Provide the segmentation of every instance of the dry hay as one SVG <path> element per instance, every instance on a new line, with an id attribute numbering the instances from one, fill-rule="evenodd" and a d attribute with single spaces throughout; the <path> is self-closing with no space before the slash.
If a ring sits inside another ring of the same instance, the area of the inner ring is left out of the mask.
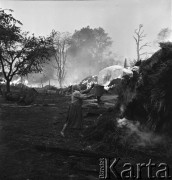
<path id="1" fill-rule="evenodd" d="M 124 116 L 130 119 L 134 120 L 138 120 L 146 124 L 149 128 L 158 132 L 171 132 L 172 124 L 171 120 L 172 118 L 172 113 L 171 109 L 172 105 L 172 75 L 171 77 L 172 71 L 172 43 L 160 43 L 161 49 L 158 51 L 147 60 L 143 61 L 140 66 L 140 75 L 135 80 L 131 79 L 124 80 L 120 90 L 121 90 L 119 100 L 120 100 L 119 104 L 125 104 L 125 111 Z"/>

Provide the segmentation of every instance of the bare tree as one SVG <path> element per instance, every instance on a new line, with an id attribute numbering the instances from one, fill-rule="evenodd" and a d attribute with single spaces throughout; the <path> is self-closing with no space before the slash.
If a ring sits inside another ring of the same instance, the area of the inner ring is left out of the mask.
<path id="1" fill-rule="evenodd" d="M 136 43 L 137 58 L 137 61 L 141 60 L 141 56 L 144 55 L 146 55 L 146 52 L 140 52 L 144 49 L 142 48 L 149 46 L 149 43 L 142 43 L 143 39 L 146 37 L 146 33 L 145 35 L 143 28 L 142 30 L 143 26 L 144 25 L 140 24 L 138 29 L 135 29 L 134 35 L 135 34 L 133 37 L 135 39 Z"/>
<path id="2" fill-rule="evenodd" d="M 71 41 L 71 37 L 69 33 L 63 33 L 57 32 L 53 30 L 51 34 L 52 41 L 53 43 L 54 51 L 52 56 L 55 61 L 54 62 L 53 66 L 57 71 L 57 77 L 60 87 L 62 87 L 62 85 L 65 79 L 66 73 L 66 64 L 67 60 L 68 50 L 70 46 Z"/>

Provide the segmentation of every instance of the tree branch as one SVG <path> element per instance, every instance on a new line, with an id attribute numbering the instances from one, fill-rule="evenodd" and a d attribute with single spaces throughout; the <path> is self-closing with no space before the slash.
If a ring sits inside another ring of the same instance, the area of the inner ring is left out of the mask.
<path id="1" fill-rule="evenodd" d="M 148 44 L 150 43 L 147 43 L 143 44 L 141 47 L 140 45 L 139 51 L 145 47 L 150 45 Z"/>

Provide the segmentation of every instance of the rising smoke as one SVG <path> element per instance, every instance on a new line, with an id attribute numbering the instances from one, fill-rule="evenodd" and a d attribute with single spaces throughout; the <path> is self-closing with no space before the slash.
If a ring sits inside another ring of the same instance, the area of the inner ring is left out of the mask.
<path id="1" fill-rule="evenodd" d="M 146 147 L 150 146 L 151 147 L 164 144 L 165 140 L 164 142 L 165 138 L 164 137 L 156 134 L 149 130 L 142 127 L 138 121 L 136 122 L 130 121 L 125 118 L 118 120 L 118 127 L 121 128 L 126 128 L 126 138 L 130 141 L 132 138 L 132 143 L 136 146 L 142 147 Z"/>
<path id="2" fill-rule="evenodd" d="M 157 38 L 156 39 L 153 43 L 153 45 L 155 49 L 159 49 L 159 43 L 161 42 L 165 42 L 172 41 L 172 30 L 171 29 L 167 27 L 167 28 L 160 29 L 162 30 L 157 34 Z"/>
<path id="3" fill-rule="evenodd" d="M 172 30 L 169 28 L 163 28 L 158 34 L 157 39 L 159 42 L 172 41 Z"/>

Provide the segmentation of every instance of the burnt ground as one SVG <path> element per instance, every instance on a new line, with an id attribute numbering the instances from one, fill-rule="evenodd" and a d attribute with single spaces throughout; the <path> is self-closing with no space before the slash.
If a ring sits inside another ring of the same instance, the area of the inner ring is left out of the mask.
<path id="1" fill-rule="evenodd" d="M 91 159 L 89 154 L 80 153 L 84 146 L 81 137 L 79 137 L 77 132 L 72 133 L 68 132 L 65 138 L 61 137 L 60 134 L 67 112 L 68 105 L 70 101 L 70 97 L 58 96 L 54 98 L 51 98 L 51 102 L 49 102 L 45 98 L 43 104 L 32 106 L 21 107 L 13 103 L 3 102 L 1 105 L 0 132 L 0 179 L 4 180 L 7 179 L 17 180 L 22 179 L 42 179 L 40 180 L 49 179 L 89 179 L 94 177 L 98 178 L 98 172 L 97 167 L 99 158 L 92 156 Z M 48 102 L 52 105 L 47 105 Z"/>
<path id="2" fill-rule="evenodd" d="M 18 180 L 22 179 L 35 180 L 63 180 L 69 179 L 82 180 L 91 180 L 98 179 L 99 173 L 99 158 L 109 156 L 109 154 L 100 154 L 91 151 L 87 151 L 88 144 L 79 136 L 77 131 L 67 133 L 65 139 L 59 135 L 66 117 L 68 106 L 70 102 L 70 98 L 66 96 L 51 96 L 43 100 L 38 98 L 37 105 L 29 106 L 18 106 L 13 103 L 5 102 L 4 103 L 1 97 L 1 101 L 0 136 L 0 180 Z M 124 156 L 125 159 L 132 162 L 144 162 L 148 163 L 149 158 L 150 158 L 158 162 L 167 162 L 168 164 L 172 164 L 170 159 L 161 153 L 159 154 L 151 153 L 147 151 L 141 151 L 141 149 L 134 151 L 127 151 L 119 153 L 121 149 L 118 149 L 118 156 Z M 97 116 L 85 116 L 84 121 L 85 128 L 88 126 L 92 125 Z"/>

